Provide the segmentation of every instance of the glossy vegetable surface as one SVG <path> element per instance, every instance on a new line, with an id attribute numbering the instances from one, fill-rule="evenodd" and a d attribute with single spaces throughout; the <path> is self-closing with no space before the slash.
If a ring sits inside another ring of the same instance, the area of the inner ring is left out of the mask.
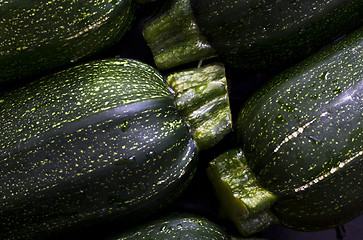
<path id="1" fill-rule="evenodd" d="M 214 1 L 206 0 L 173 0 L 174 5 L 160 16 L 147 24 L 144 31 L 144 36 L 154 54 L 156 65 L 162 69 L 171 68 L 189 62 L 218 55 L 225 64 L 247 71 L 281 69 L 306 57 L 332 41 L 362 25 L 363 2 L 359 0 L 333 0 L 327 1 L 307 0 L 303 1 L 299 0 L 262 1 L 256 0 L 218 0 Z"/>
<path id="2" fill-rule="evenodd" d="M 212 240 L 223 240 L 232 239 L 227 234 L 223 228 L 204 217 L 197 216 L 190 214 L 175 214 L 158 219 L 151 222 L 132 229 L 116 236 L 110 240 L 124 240 L 131 239 L 129 240 L 148 239 L 158 239 L 162 240 L 173 239 L 197 240 L 201 239 Z"/>
<path id="3" fill-rule="evenodd" d="M 138 61 L 123 59 L 109 59 L 86 63 L 48 76 L 7 94 L 0 99 L 0 173 L 2 197 L 0 201 L 0 239 L 35 239 L 71 228 L 80 228 L 97 223 L 103 224 L 116 219 L 128 223 L 139 220 L 160 209 L 175 199 L 185 187 L 194 173 L 196 166 L 196 146 L 182 117 L 177 113 L 173 97 L 162 77 L 155 69 Z"/>
<path id="4" fill-rule="evenodd" d="M 300 230 L 319 230 L 335 227 L 363 213 L 363 188 L 362 184 L 363 174 L 363 165 L 362 132 L 361 125 L 363 117 L 363 28 L 360 29 L 276 77 L 253 96 L 243 107 L 237 121 L 237 132 L 247 163 L 262 186 L 277 195 L 280 199 L 273 205 L 272 210 L 285 225 Z"/>
<path id="5" fill-rule="evenodd" d="M 105 1 L 97 0 L 86 1 L 78 0 L 66 0 L 56 1 L 40 0 L 36 1 L 16 0 L 0 1 L 0 84 L 10 83 L 20 78 L 39 73 L 78 61 L 78 60 L 95 53 L 119 40 L 124 34 L 129 27 L 131 22 L 134 18 L 134 4 L 132 0 L 109 0 Z"/>

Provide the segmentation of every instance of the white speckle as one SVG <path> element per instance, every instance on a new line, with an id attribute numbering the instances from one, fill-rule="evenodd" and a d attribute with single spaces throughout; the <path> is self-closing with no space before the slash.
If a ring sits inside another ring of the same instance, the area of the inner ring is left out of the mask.
<path id="1" fill-rule="evenodd" d="M 163 180 L 159 180 L 157 183 L 157 185 L 159 185 L 164 183 L 168 180 L 165 179 Z"/>
<path id="2" fill-rule="evenodd" d="M 321 114 L 320 117 L 324 117 L 324 116 L 328 115 L 328 112 L 325 112 Z"/>
<path id="3" fill-rule="evenodd" d="M 328 77 L 330 74 L 331 73 L 327 72 L 324 77 L 326 81 L 327 79 L 328 81 Z"/>
<path id="4" fill-rule="evenodd" d="M 296 138 L 299 134 L 303 133 L 304 129 L 306 128 L 314 122 L 316 121 L 316 118 L 313 119 L 301 127 L 298 128 L 298 130 L 294 132 L 285 138 L 274 150 L 274 152 L 277 152 L 281 147 L 281 146 L 289 141 L 293 138 Z"/>
<path id="5" fill-rule="evenodd" d="M 303 127 L 299 127 L 298 130 L 299 133 L 301 133 L 305 130 L 304 129 Z"/>
<path id="6" fill-rule="evenodd" d="M 202 42 L 198 41 L 197 43 L 197 47 L 203 48 L 207 48 L 210 46 Z"/>
<path id="7" fill-rule="evenodd" d="M 322 175 L 314 179 L 306 184 L 301 186 L 297 188 L 295 188 L 295 192 L 297 192 L 302 191 L 311 186 L 315 184 L 329 176 L 335 172 L 342 168 L 347 164 L 356 158 L 362 155 L 363 155 L 363 151 L 360 151 L 353 156 L 349 158 L 342 162 L 341 161 L 337 167 L 335 167 L 331 168 L 329 172 Z"/>

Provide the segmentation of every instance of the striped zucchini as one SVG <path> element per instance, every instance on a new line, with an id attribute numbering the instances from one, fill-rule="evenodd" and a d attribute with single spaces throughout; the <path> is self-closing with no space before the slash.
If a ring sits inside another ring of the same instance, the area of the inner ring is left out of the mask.
<path id="1" fill-rule="evenodd" d="M 204 239 L 209 240 L 226 240 L 232 238 L 227 234 L 223 228 L 206 218 L 190 214 L 174 214 L 164 217 L 160 218 L 134 228 L 123 233 L 117 235 L 108 240 L 128 240 L 155 239 L 162 240 L 173 239 L 196 240 Z"/>
<path id="2" fill-rule="evenodd" d="M 137 61 L 125 59 L 110 59 L 95 61 L 76 66 L 48 76 L 4 95 L 0 100 L 0 173 L 2 197 L 0 201 L 0 238 L 4 240 L 35 239 L 71 228 L 90 226 L 94 223 L 106 223 L 116 219 L 126 224 L 138 220 L 158 210 L 175 199 L 188 183 L 196 168 L 196 146 L 182 117 L 177 113 L 173 96 L 162 77 L 155 69 Z"/>
<path id="3" fill-rule="evenodd" d="M 361 125 L 363 117 L 363 27 L 359 30 L 324 49 L 306 60 L 282 73 L 269 82 L 251 98 L 247 102 L 242 109 L 236 123 L 236 130 L 246 163 L 256 178 L 259 186 L 273 193 L 278 199 L 272 198 L 271 203 L 276 200 L 270 209 L 284 225 L 298 230 L 311 231 L 326 229 L 340 225 L 363 213 L 363 142 Z M 214 176 L 217 183 L 234 170 L 228 170 L 228 160 L 225 167 L 221 167 Z M 236 181 L 232 182 L 228 180 L 225 184 L 229 185 L 232 194 L 236 190 Z M 215 174 L 216 167 L 211 167 Z M 245 185 L 240 189 L 248 189 Z"/>
<path id="4" fill-rule="evenodd" d="M 274 68 L 284 68 L 292 62 L 306 57 L 320 48 L 362 24 L 363 15 L 363 2 L 359 0 L 331 0 L 327 1 L 311 0 L 287 0 L 273 1 L 251 0 L 174 0 L 175 4 L 161 16 L 149 22 L 145 27 L 144 36 L 154 54 L 155 62 L 160 69 L 169 68 L 189 62 L 213 56 L 217 53 L 224 63 L 234 67 L 249 71 L 262 70 L 270 70 Z"/>
<path id="5" fill-rule="evenodd" d="M 0 84 L 8 84 L 13 82 L 18 79 L 42 72 L 75 62 L 84 57 L 95 53 L 119 40 L 128 28 L 134 16 L 134 4 L 133 0 L 94 0 L 90 1 L 72 0 L 53 1 L 45 0 L 32 1 L 32 2 L 21 0 L 0 1 Z"/>

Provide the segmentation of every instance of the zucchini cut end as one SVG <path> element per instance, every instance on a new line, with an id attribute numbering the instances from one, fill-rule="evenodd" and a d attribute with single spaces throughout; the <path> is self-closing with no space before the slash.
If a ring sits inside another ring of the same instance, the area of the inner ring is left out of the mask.
<path id="1" fill-rule="evenodd" d="M 270 226 L 278 223 L 278 218 L 271 213 L 270 208 L 277 198 L 274 194 L 258 185 L 257 180 L 246 164 L 243 152 L 238 149 L 233 149 L 224 153 L 212 161 L 210 163 L 207 169 L 207 174 L 213 186 L 216 195 L 220 202 L 222 212 L 227 218 L 233 222 L 240 233 L 245 236 L 251 235 L 260 231 Z"/>
<path id="2" fill-rule="evenodd" d="M 184 116 L 187 123 L 190 127 L 192 134 L 197 146 L 198 150 L 205 150 L 215 145 L 227 135 L 232 129 L 232 119 L 229 101 L 227 81 L 223 64 L 217 63 L 214 63 L 200 67 L 189 69 L 174 73 L 168 76 L 166 82 L 175 93 L 175 100 L 179 113 Z"/>
<path id="3" fill-rule="evenodd" d="M 144 28 L 143 33 L 144 38 L 151 50 L 154 57 L 155 63 L 158 69 L 165 70 L 188 63 L 205 59 L 215 56 L 216 52 L 211 46 L 201 33 L 195 21 L 189 1 L 190 0 L 175 0 L 169 9 L 161 13 L 161 15 L 147 23 Z"/>

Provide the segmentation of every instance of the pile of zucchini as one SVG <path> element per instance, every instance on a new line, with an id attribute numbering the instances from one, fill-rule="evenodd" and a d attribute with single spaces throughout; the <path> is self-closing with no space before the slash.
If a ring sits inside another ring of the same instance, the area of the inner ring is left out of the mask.
<path id="1" fill-rule="evenodd" d="M 88 239 L 109 240 L 134 239 L 257 239 L 273 237 L 267 233 L 274 225 L 286 227 L 295 231 L 312 232 L 336 228 L 363 214 L 363 140 L 361 126 L 363 118 L 363 2 L 358 0 L 303 1 L 215 0 L 123 0 L 89 1 L 73 0 L 28 2 L 23 0 L 0 1 L 0 194 L 0 240 Z"/>

